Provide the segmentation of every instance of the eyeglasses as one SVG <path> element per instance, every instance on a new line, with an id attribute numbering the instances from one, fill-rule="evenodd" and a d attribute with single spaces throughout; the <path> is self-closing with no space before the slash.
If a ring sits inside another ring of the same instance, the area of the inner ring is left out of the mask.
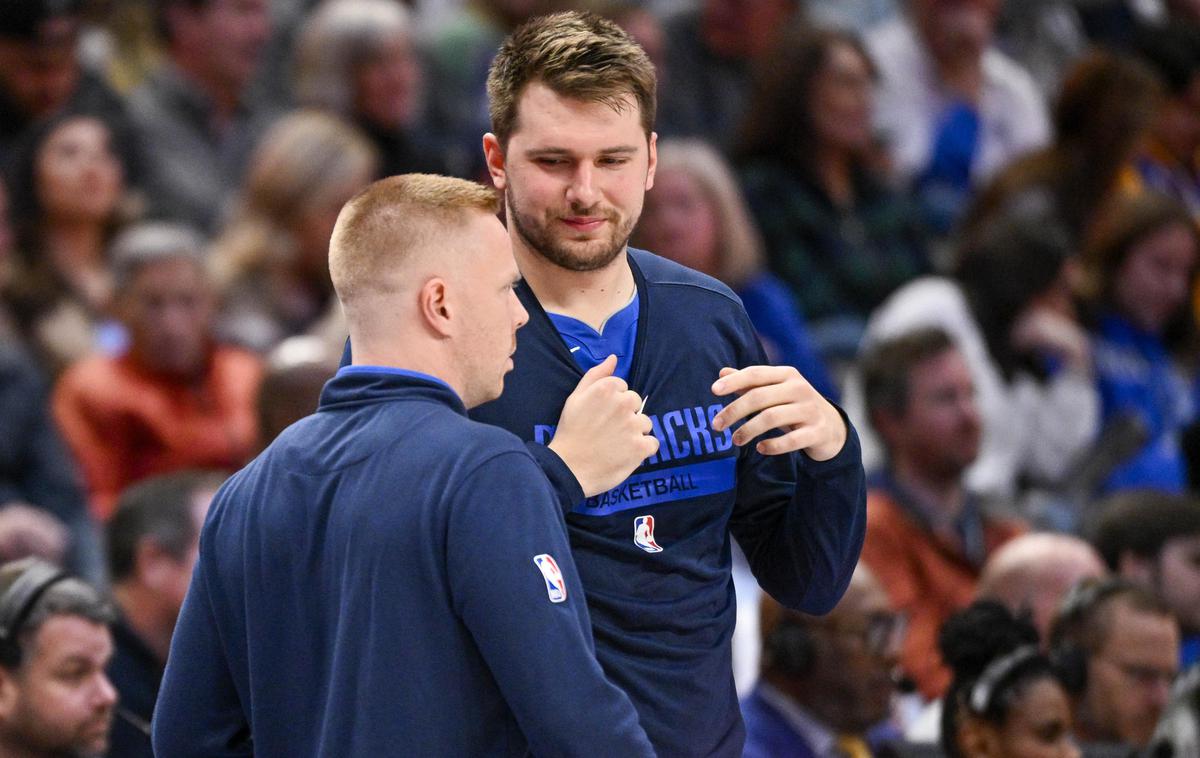
<path id="1" fill-rule="evenodd" d="M 897 643 L 902 639 L 907 628 L 907 617 L 901 614 L 884 612 L 867 615 L 865 624 L 825 622 L 815 627 L 837 635 L 859 638 L 868 652 L 874 655 L 885 655 Z"/>

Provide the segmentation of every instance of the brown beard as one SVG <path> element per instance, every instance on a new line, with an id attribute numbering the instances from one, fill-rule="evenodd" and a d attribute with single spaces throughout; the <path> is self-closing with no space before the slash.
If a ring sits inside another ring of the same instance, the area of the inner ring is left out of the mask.
<path id="1" fill-rule="evenodd" d="M 517 232 L 529 248 L 556 266 L 572 271 L 581 272 L 600 270 L 612 263 L 626 247 L 636 219 L 628 219 L 625 224 L 617 227 L 618 219 L 615 213 L 604 213 L 605 217 L 615 230 L 610 240 L 610 245 L 591 257 L 582 257 L 554 239 L 530 217 L 521 212 L 514 200 L 510 184 L 505 193 L 505 200 L 509 213 L 509 217 Z M 591 215 L 586 210 L 572 207 L 572 211 L 584 215 Z"/>

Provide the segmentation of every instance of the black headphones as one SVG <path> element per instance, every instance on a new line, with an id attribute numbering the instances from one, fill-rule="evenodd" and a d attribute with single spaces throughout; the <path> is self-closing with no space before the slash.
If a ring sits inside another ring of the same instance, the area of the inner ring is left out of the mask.
<path id="1" fill-rule="evenodd" d="M 1124 579 L 1114 577 L 1102 579 L 1085 579 L 1076 584 L 1063 599 L 1052 625 L 1050 643 L 1052 659 L 1063 677 L 1063 682 L 1072 694 L 1080 695 L 1087 687 L 1089 653 L 1077 641 L 1084 627 L 1091 622 L 1098 609 L 1107 601 L 1117 595 L 1133 590 L 1135 586 Z"/>
<path id="2" fill-rule="evenodd" d="M 69 578 L 69 574 L 53 565 L 40 560 L 34 562 L 20 574 L 0 599 L 0 664 L 11 669 L 19 665 L 21 658 L 19 634 L 34 607 L 46 591 L 59 582 Z"/>
<path id="3" fill-rule="evenodd" d="M 804 677 L 811 674 L 816 656 L 815 644 L 810 631 L 804 623 L 790 617 L 786 612 L 781 614 L 777 624 L 764 638 L 762 654 L 764 666 L 790 676 Z"/>

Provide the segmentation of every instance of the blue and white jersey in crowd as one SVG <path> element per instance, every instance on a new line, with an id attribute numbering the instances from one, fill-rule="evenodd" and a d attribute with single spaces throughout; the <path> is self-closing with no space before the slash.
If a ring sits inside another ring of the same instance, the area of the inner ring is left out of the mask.
<path id="1" fill-rule="evenodd" d="M 744 733 L 731 671 L 730 644 L 736 609 L 732 578 L 730 533 L 737 539 L 762 587 L 787 606 L 814 613 L 827 612 L 840 600 L 857 561 L 865 533 L 865 484 L 857 435 L 851 427 L 844 449 L 830 461 L 814 462 L 802 453 L 763 457 L 752 446 L 735 447 L 729 430 L 713 431 L 711 420 L 733 398 L 713 396 L 712 387 L 722 367 L 740 368 L 767 362 L 739 299 L 721 282 L 644 251 L 628 251 L 637 289 L 634 346 L 628 369 L 628 386 L 642 396 L 661 448 L 618 487 L 587 499 L 561 460 L 547 447 L 566 399 L 579 382 L 585 365 L 524 282 L 517 291 L 531 318 L 517 334 L 517 350 L 502 398 L 473 410 L 471 417 L 506 428 L 525 440 L 560 494 L 576 564 L 585 587 L 600 662 L 611 679 L 628 693 L 659 756 L 741 756 Z"/>
<path id="2" fill-rule="evenodd" d="M 653 753 L 629 700 L 606 679 L 596 661 L 583 591 L 571 554 L 557 499 L 522 441 L 499 429 L 470 421 L 455 391 L 434 377 L 382 367 L 348 366 L 324 387 L 318 412 L 288 428 L 264 453 L 225 484 L 215 498 L 201 536 L 200 556 L 177 628 L 154 720 L 154 753 L 175 758 L 252 756 L 336 756 L 348 758 L 391 756 L 649 756 Z"/>

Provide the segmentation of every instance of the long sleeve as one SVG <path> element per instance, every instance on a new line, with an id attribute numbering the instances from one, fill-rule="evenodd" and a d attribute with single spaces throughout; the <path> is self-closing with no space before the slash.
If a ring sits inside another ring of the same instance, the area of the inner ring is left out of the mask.
<path id="1" fill-rule="evenodd" d="M 124 485 L 129 481 L 128 464 L 131 457 L 129 447 L 125 441 L 125 428 L 113 414 L 108 413 L 104 402 L 89 396 L 86 386 L 82 385 L 83 372 L 68 370 L 61 379 L 53 394 L 53 413 L 66 441 L 83 472 L 93 513 L 100 518 L 107 518 Z"/>
<path id="2" fill-rule="evenodd" d="M 589 617 L 558 504 L 535 464 L 522 454 L 502 454 L 482 464 L 458 488 L 452 499 L 452 513 L 448 529 L 446 562 L 453 606 L 475 641 L 535 755 L 578 756 L 649 756 L 654 754 L 627 696 L 607 680 L 595 657 Z"/>
<path id="3" fill-rule="evenodd" d="M 155 755 L 182 758 L 239 758 L 253 755 L 253 742 L 247 717 L 231 676 L 226 652 L 221 643 L 206 580 L 205 564 L 202 558 L 197 564 L 172 640 L 170 653 L 152 724 Z"/>
<path id="4" fill-rule="evenodd" d="M 836 457 L 819 463 L 798 452 L 790 456 L 761 456 L 749 445 L 743 450 L 738 473 L 738 500 L 729 526 L 741 546 L 761 587 L 783 604 L 807 613 L 820 614 L 830 611 L 843 596 L 862 548 L 866 523 L 866 487 L 857 432 L 843 413 L 848 429 L 846 443 Z"/>

